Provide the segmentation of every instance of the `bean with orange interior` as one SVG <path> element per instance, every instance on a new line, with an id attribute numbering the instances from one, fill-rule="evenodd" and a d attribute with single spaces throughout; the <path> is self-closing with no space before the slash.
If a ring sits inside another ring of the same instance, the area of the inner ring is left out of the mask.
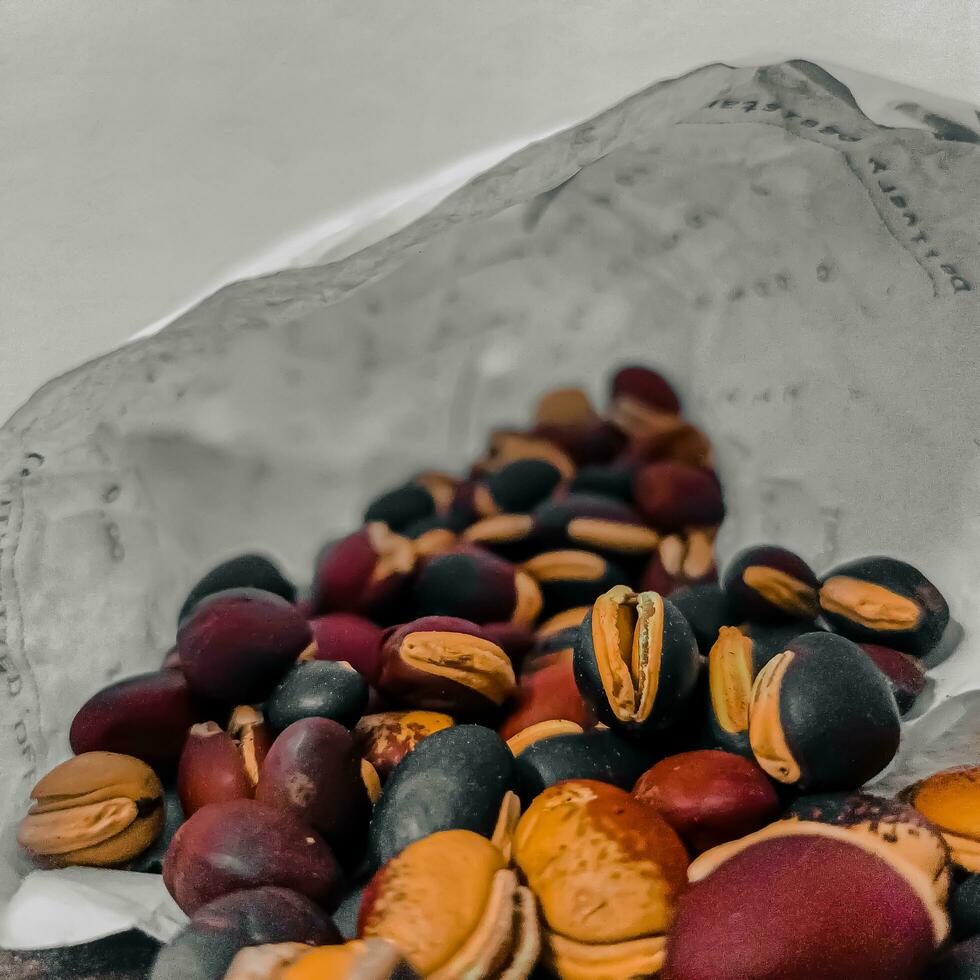
<path id="1" fill-rule="evenodd" d="M 867 836 L 821 823 L 787 821 L 700 855 L 687 870 L 692 885 L 681 897 L 668 941 L 663 980 L 770 980 L 819 976 L 825 980 L 917 980 L 949 931 L 946 913 L 933 885 L 919 868 Z"/>
<path id="2" fill-rule="evenodd" d="M 815 574 L 803 559 L 787 549 L 770 545 L 760 545 L 741 550 L 726 566 L 723 583 L 725 592 L 732 606 L 740 615 L 742 620 L 764 622 L 794 619 L 814 619 L 819 611 L 817 597 L 819 582 Z"/>
<path id="3" fill-rule="evenodd" d="M 722 626 L 715 641 L 708 652 L 708 697 L 706 706 L 707 732 L 713 746 L 752 759 L 752 754 L 749 737 L 749 712 L 754 681 L 761 666 L 756 659 L 753 640 L 735 626 Z"/>
<path id="4" fill-rule="evenodd" d="M 827 572 L 820 585 L 819 600 L 820 612 L 835 631 L 858 642 L 882 644 L 920 657 L 927 656 L 939 643 L 949 621 L 949 606 L 940 591 L 916 568 L 900 560 L 886 557 L 870 557 L 847 563 Z"/>
<path id="5" fill-rule="evenodd" d="M 543 959 L 548 968 L 564 978 L 600 977 L 616 980 L 655 974 L 662 965 L 667 936 L 674 918 L 677 901 L 686 886 L 687 853 L 678 836 L 655 810 L 633 799 L 626 790 L 591 780 L 568 780 L 549 787 L 534 800 L 519 821 L 514 837 L 514 860 L 537 899 L 543 919 Z"/>
<path id="6" fill-rule="evenodd" d="M 382 712 L 364 716 L 358 721 L 353 733 L 359 751 L 364 758 L 373 765 L 381 781 L 385 781 L 401 760 L 425 738 L 456 723 L 449 714 L 422 710 L 405 710 Z"/>
<path id="7" fill-rule="evenodd" d="M 249 705 L 241 705 L 234 710 L 225 728 L 212 721 L 194 725 L 190 729 L 178 766 L 177 785 L 184 816 L 189 817 L 205 804 L 253 797 L 261 765 L 275 737 L 266 724 L 262 713 Z"/>
<path id="8" fill-rule="evenodd" d="M 616 585 L 628 583 L 629 577 L 625 570 L 595 552 L 578 549 L 564 549 L 542 552 L 522 563 L 520 567 L 536 581 L 543 599 L 542 616 L 549 618 L 573 608 L 591 605 L 597 597 Z"/>
<path id="9" fill-rule="evenodd" d="M 713 527 L 696 527 L 664 536 L 651 556 L 638 582 L 640 591 L 655 591 L 667 596 L 683 586 L 713 583 L 717 581 L 718 573 L 714 544 L 717 529 Z"/>
<path id="10" fill-rule="evenodd" d="M 533 897 L 509 867 L 505 856 L 493 842 L 469 830 L 441 831 L 412 843 L 381 868 L 364 891 L 357 930 L 361 938 L 385 938 L 394 944 L 419 974 L 433 980 L 454 980 L 463 977 L 497 978 L 504 976 L 518 980 L 529 977 L 538 959 L 540 944 L 537 914 Z"/>
<path id="11" fill-rule="evenodd" d="M 896 862 L 904 861 L 920 871 L 941 902 L 947 901 L 951 879 L 950 852 L 940 829 L 909 804 L 900 800 L 881 797 L 865 792 L 806 795 L 793 800 L 778 822 L 759 834 L 783 832 L 787 821 L 797 821 L 807 825 L 816 824 L 860 836 L 867 847 L 887 853 L 889 860 Z M 819 828 L 810 828 L 821 833 Z"/>
<path id="12" fill-rule="evenodd" d="M 794 639 L 759 672 L 753 683 L 748 711 L 750 747 L 757 761 L 774 780 L 808 791 L 849 790 L 861 786 L 891 763 L 899 745 L 900 725 L 897 707 L 886 678 L 853 642 L 830 633 L 807 633 Z"/>
<path id="13" fill-rule="evenodd" d="M 418 559 L 429 557 L 455 550 L 459 543 L 459 533 L 469 525 L 470 521 L 461 519 L 451 514 L 446 516 L 437 515 L 414 522 L 406 527 L 401 533 L 412 541 Z"/>
<path id="14" fill-rule="evenodd" d="M 444 712 L 457 717 L 482 718 L 496 714 L 515 689 L 515 677 L 509 658 L 499 646 L 488 639 L 477 624 L 460 618 L 444 616 L 430 616 L 414 620 L 391 631 L 384 642 L 378 690 L 393 706 Z"/>
<path id="15" fill-rule="evenodd" d="M 575 677 L 580 691 L 596 712 L 598 719 L 611 728 L 636 737 L 667 728 L 682 716 L 695 690 L 701 669 L 701 658 L 693 635 L 685 619 L 668 600 L 654 592 L 638 593 L 620 584 L 597 599 L 579 630 L 574 655 Z"/>
<path id="16" fill-rule="evenodd" d="M 481 548 L 508 562 L 519 563 L 533 556 L 546 547 L 538 541 L 534 518 L 529 514 L 510 513 L 480 519 L 476 514 L 473 521 L 460 534 L 461 544 Z"/>
<path id="17" fill-rule="evenodd" d="M 641 516 L 627 504 L 608 498 L 579 493 L 548 500 L 536 508 L 530 518 L 532 525 L 527 531 L 539 551 L 572 549 L 592 551 L 630 569 L 635 565 L 644 563 L 660 541 L 660 535 L 645 524 Z M 477 525 L 467 531 L 468 536 L 476 534 L 481 525 Z"/>
<path id="18" fill-rule="evenodd" d="M 116 868 L 145 851 L 159 838 L 164 828 L 163 787 L 152 769 L 145 762 L 130 756 L 108 752 L 88 752 L 70 758 L 47 773 L 31 790 L 32 807 L 19 825 L 17 839 L 22 848 L 42 867 L 54 868 L 75 865 Z"/>
<path id="19" fill-rule="evenodd" d="M 939 771 L 902 791 L 901 798 L 909 803 L 940 829 L 949 845 L 955 864 L 970 872 L 980 872 L 980 765 L 971 765 Z"/>

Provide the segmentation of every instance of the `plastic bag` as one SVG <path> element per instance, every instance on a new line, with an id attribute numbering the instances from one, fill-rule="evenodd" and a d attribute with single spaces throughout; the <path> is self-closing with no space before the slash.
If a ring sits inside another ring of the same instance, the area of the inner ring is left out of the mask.
<path id="1" fill-rule="evenodd" d="M 68 754 L 66 731 L 77 706 L 109 681 L 158 666 L 173 640 L 176 611 L 187 588 L 208 565 L 240 550 L 269 550 L 303 583 L 319 544 L 355 525 L 368 496 L 415 469 L 460 466 L 479 452 L 488 426 L 524 420 L 535 397 L 548 386 L 583 382 L 599 398 L 610 367 L 635 358 L 664 367 L 686 398 L 686 412 L 714 439 L 730 512 L 719 542 L 722 559 L 743 544 L 769 539 L 800 550 L 819 569 L 863 553 L 887 553 L 913 561 L 943 590 L 965 631 L 960 650 L 935 669 L 925 714 L 905 727 L 902 754 L 889 778 L 897 785 L 927 757 L 931 769 L 979 757 L 980 735 L 963 698 L 980 687 L 980 559 L 980 242 L 980 146 L 966 127 L 890 128 L 869 120 L 843 85 L 812 64 L 795 62 L 755 69 L 709 66 L 653 87 L 586 123 L 532 145 L 465 185 L 424 217 L 347 259 L 229 285 L 163 330 L 48 383 L 0 431 L 0 661 L 3 675 L 0 899 L 29 871 L 13 840 L 33 782 Z"/>

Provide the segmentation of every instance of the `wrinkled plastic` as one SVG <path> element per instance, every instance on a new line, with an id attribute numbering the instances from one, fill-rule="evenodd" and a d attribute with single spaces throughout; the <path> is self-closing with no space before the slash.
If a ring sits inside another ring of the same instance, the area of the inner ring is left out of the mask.
<path id="1" fill-rule="evenodd" d="M 462 466 L 479 452 L 488 426 L 525 420 L 536 397 L 549 386 L 584 382 L 600 401 L 610 367 L 634 359 L 663 366 L 684 395 L 687 414 L 713 438 L 731 513 L 719 541 L 722 558 L 752 541 L 775 541 L 802 552 L 818 570 L 863 553 L 888 553 L 916 563 L 942 589 L 964 631 L 958 650 L 935 668 L 922 708 L 905 727 L 901 756 L 884 784 L 895 788 L 921 769 L 977 760 L 979 753 L 980 595 L 980 249 L 977 242 L 980 147 L 967 128 L 889 128 L 867 118 L 844 86 L 812 64 L 796 62 L 755 69 L 712 65 L 655 86 L 588 122 L 532 145 L 475 179 L 405 228 L 345 259 L 229 285 L 164 329 L 47 384 L 0 431 L 0 770 L 5 791 L 0 799 L 1 899 L 29 868 L 16 851 L 14 831 L 36 778 L 68 754 L 66 729 L 80 703 L 111 680 L 156 667 L 173 640 L 174 613 L 202 570 L 238 550 L 266 550 L 304 583 L 319 544 L 356 524 L 365 499 L 414 470 Z"/>

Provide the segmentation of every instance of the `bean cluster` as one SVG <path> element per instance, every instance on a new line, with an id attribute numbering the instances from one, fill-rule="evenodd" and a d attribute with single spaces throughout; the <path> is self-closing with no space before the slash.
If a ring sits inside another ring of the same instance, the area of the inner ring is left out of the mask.
<path id="1" fill-rule="evenodd" d="M 891 800 L 861 790 L 895 758 L 905 714 L 927 686 L 927 666 L 942 648 L 950 617 L 945 598 L 919 570 L 895 557 L 869 556 L 817 574 L 801 556 L 772 543 L 746 548 L 719 570 L 714 546 L 726 505 L 707 436 L 684 418 L 676 392 L 656 370 L 631 365 L 614 373 L 602 413 L 579 388 L 557 389 L 540 398 L 530 428 L 492 431 L 485 453 L 464 476 L 424 471 L 369 503 L 362 526 L 316 555 L 310 588 L 301 590 L 264 554 L 239 554 L 211 570 L 192 588 L 179 609 L 176 641 L 159 670 L 114 683 L 87 700 L 70 725 L 72 757 L 42 778 L 18 833 L 21 846 L 43 867 L 86 865 L 159 872 L 190 924 L 159 953 L 153 977 L 252 980 L 563 977 L 596 980 L 662 975 L 667 980 L 904 980 L 975 977 L 980 966 L 980 765 L 937 773 Z"/>

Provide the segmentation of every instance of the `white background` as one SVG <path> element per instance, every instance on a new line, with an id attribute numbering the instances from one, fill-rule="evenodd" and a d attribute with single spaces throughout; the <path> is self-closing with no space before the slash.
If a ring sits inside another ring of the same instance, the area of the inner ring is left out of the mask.
<path id="1" fill-rule="evenodd" d="M 803 4 L 789 0 L 743 0 L 739 4 L 667 0 L 173 0 L 4 0 L 0 5 L 0 421 L 49 377 L 115 345 L 278 242 L 383 192 L 434 173 L 455 159 L 535 136 L 588 116 L 653 81 L 715 60 L 752 64 L 794 56 L 844 65 L 980 104 L 980 4 L 975 0 L 824 0 Z"/>

